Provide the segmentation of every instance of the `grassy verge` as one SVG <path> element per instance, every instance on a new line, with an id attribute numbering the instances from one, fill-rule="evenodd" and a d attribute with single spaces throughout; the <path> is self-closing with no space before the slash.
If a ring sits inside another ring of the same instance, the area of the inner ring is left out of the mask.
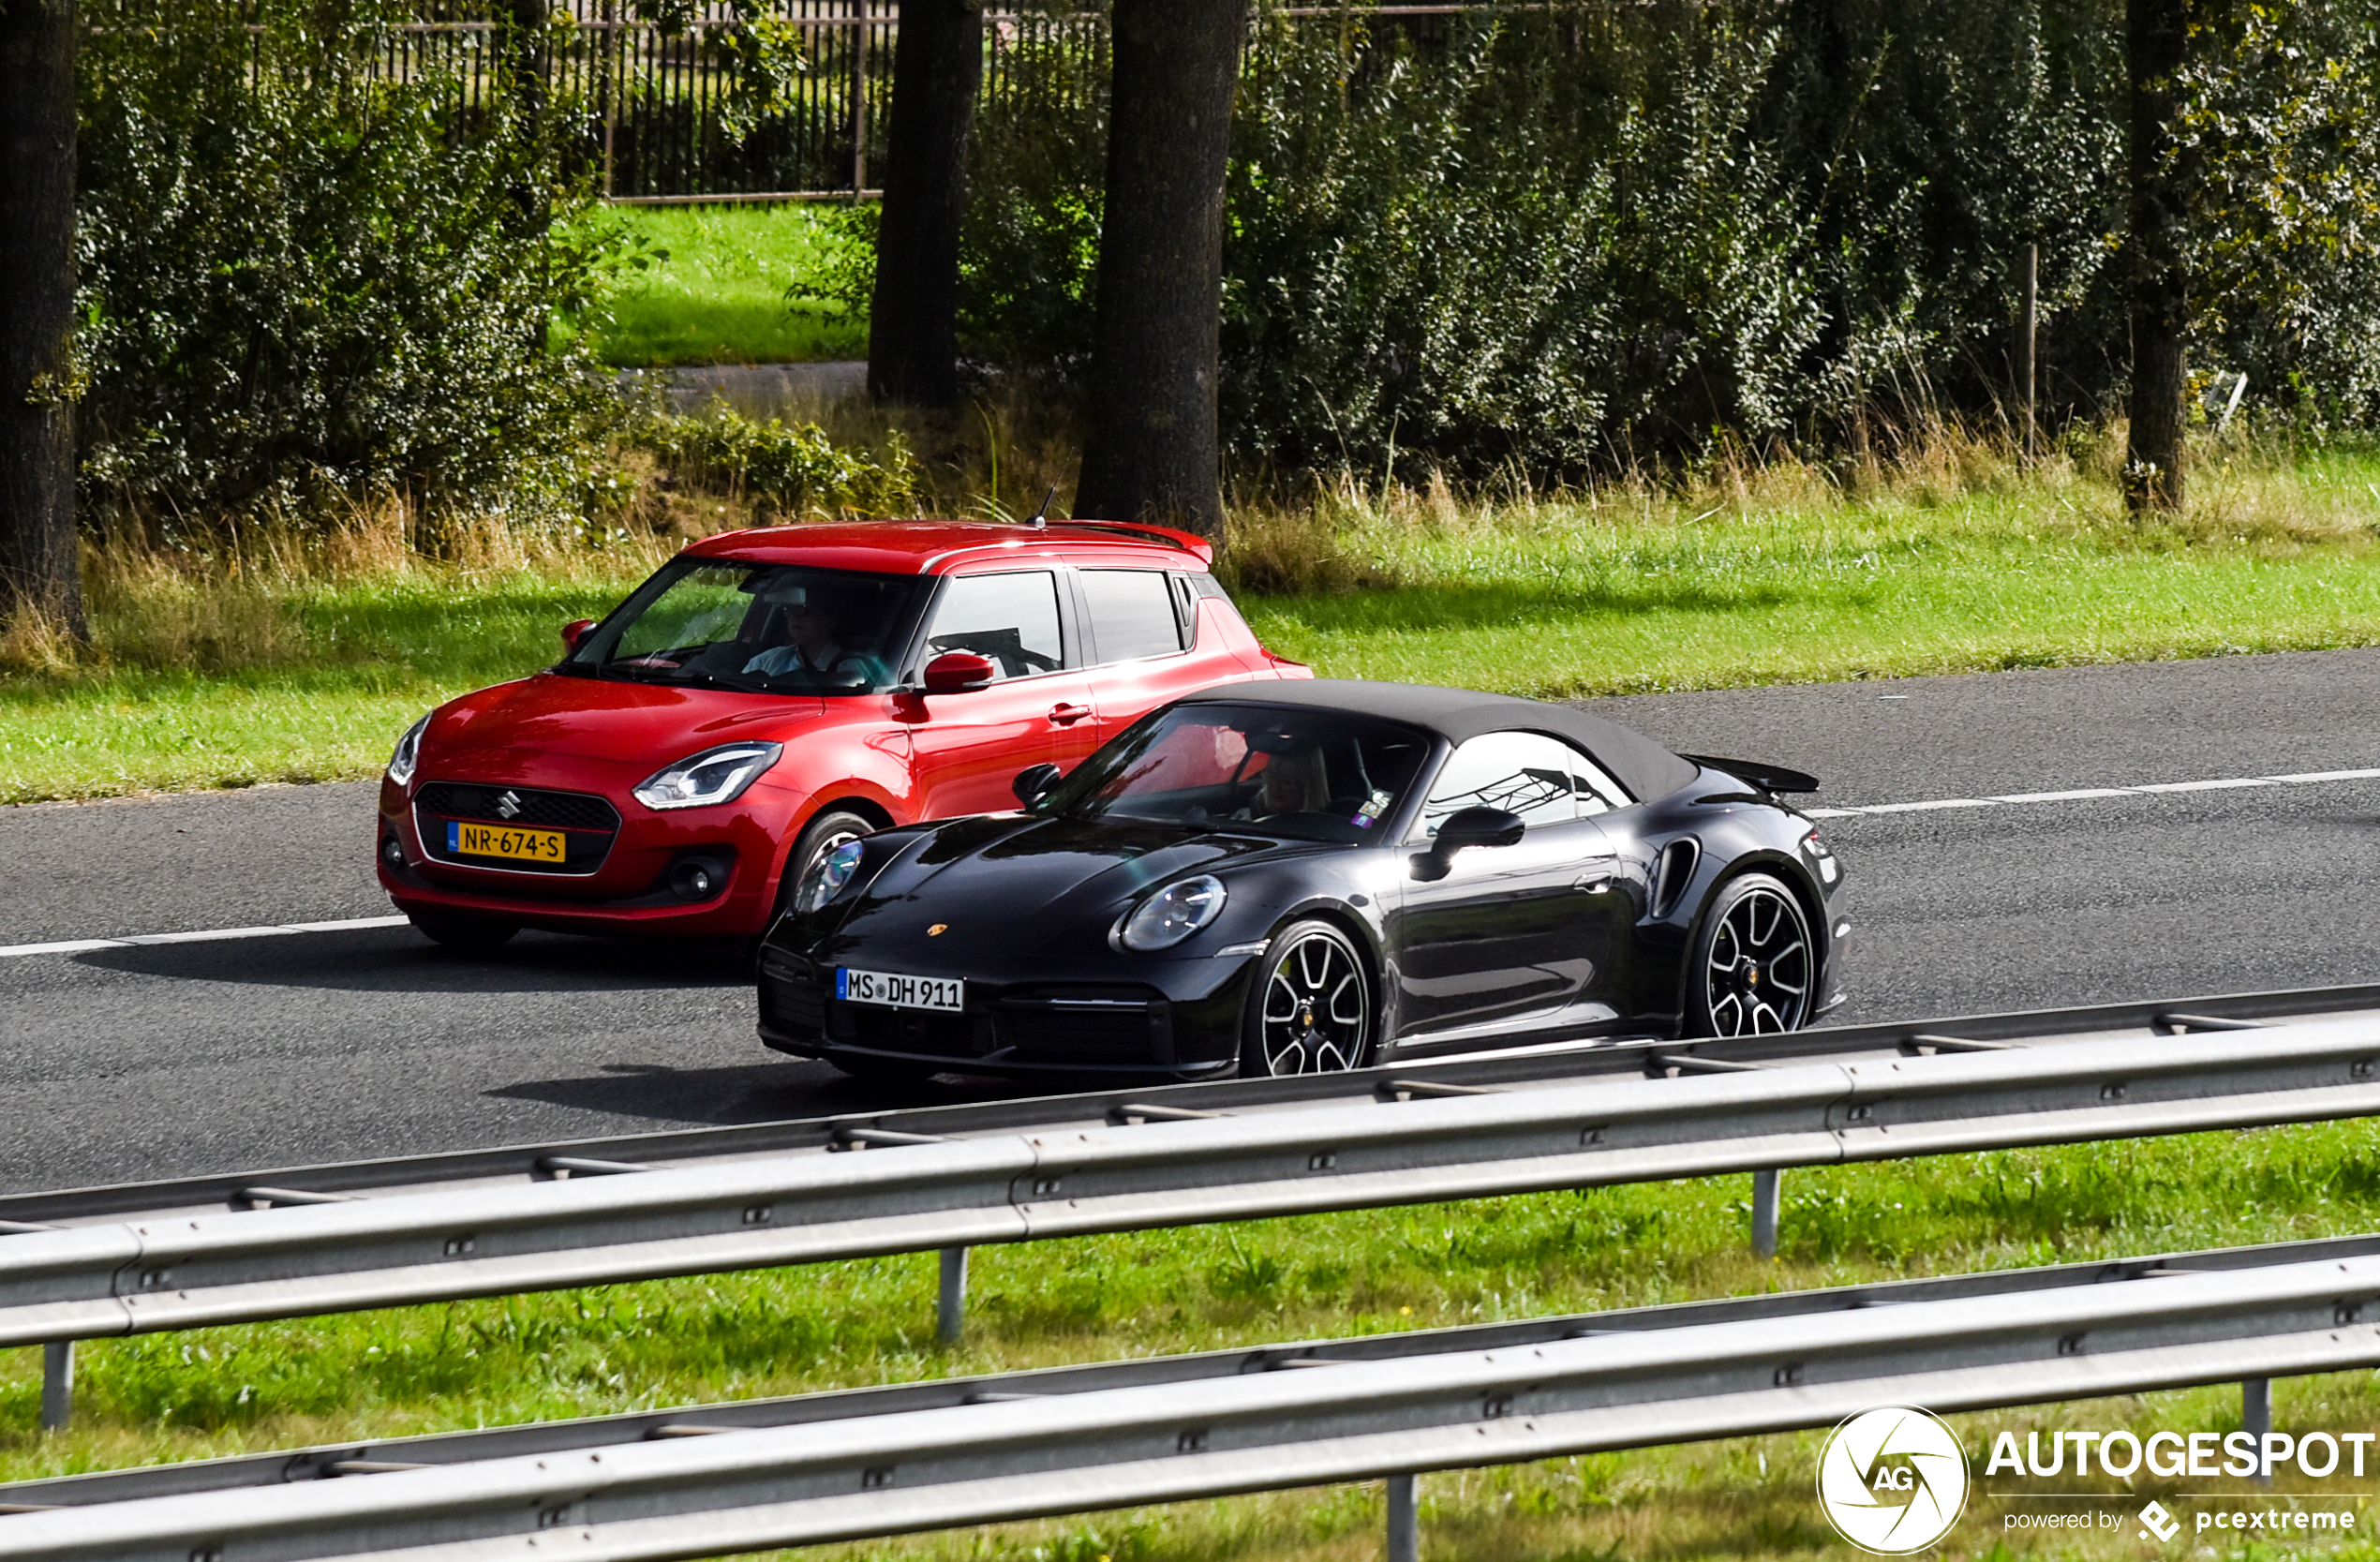
<path id="1" fill-rule="evenodd" d="M 1796 466 L 1718 472 L 1679 488 L 1636 484 L 1549 498 L 1335 488 L 1306 508 L 1243 507 L 1229 560 L 1243 608 L 1266 643 L 1333 675 L 1439 682 L 1554 696 L 2380 645 L 2380 456 L 2210 452 L 2194 512 L 2179 522 L 2139 527 L 2126 519 L 2090 454 L 2024 473 L 1974 450 L 1949 449 L 1933 462 L 1852 484 Z M 559 622 L 602 611 L 675 543 L 615 533 L 607 551 L 494 540 L 456 564 L 414 559 L 382 529 L 379 543 L 222 567 L 122 552 L 92 557 L 100 656 L 68 663 L 0 646 L 0 802 L 368 775 L 412 717 L 449 695 L 549 663 Z M 677 495 L 679 534 L 725 524 L 738 512 Z"/>
<path id="2" fill-rule="evenodd" d="M 558 658 L 561 624 L 605 611 L 668 550 L 665 544 L 632 539 L 613 551 L 526 552 L 514 547 L 460 564 L 415 559 L 386 531 L 362 538 L 348 558 L 245 567 L 191 566 L 139 550 L 89 550 L 85 574 L 99 660 L 71 659 L 40 643 L 0 646 L 16 659 L 13 674 L 0 660 L 0 802 L 363 778 L 377 772 L 400 732 L 426 708 L 470 689 L 530 672 Z"/>
<path id="3" fill-rule="evenodd" d="M 2178 524 L 2137 527 L 2121 513 L 2112 486 L 2069 462 L 2026 475 L 2002 468 L 1914 475 L 1854 498 L 1800 469 L 1775 469 L 1677 496 L 1629 487 L 1588 496 L 1456 505 L 1448 496 L 1332 494 L 1316 510 L 1335 535 L 1337 584 L 1393 586 L 1251 599 L 1250 619 L 1268 644 L 1331 675 L 1438 682 L 1549 697 L 2204 656 L 2380 644 L 2380 461 L 2330 454 L 2283 464 L 2243 457 L 2208 471 L 2194 513 Z M 1287 585 L 1318 558 L 1310 519 L 1293 516 L 1256 529 L 1241 568 Z"/>
<path id="4" fill-rule="evenodd" d="M 924 1256 L 97 1343 L 83 1346 L 82 1421 L 68 1435 L 35 1435 L 38 1352 L 0 1355 L 0 1479 L 356 1437 L 1096 1359 L 1482 1321 L 1720 1295 L 2365 1230 L 2380 1213 L 2380 1124 L 2341 1123 L 1787 1173 L 1779 1260 L 1763 1264 L 1745 1250 L 1748 1180 L 1729 1178 L 984 1249 L 972 1266 L 970 1340 L 947 1352 L 931 1343 L 932 1257 Z M 1809 1495 L 1817 1436 L 1787 1436 L 1428 1477 L 1423 1485 L 1431 1557 L 1450 1558 L 1698 1556 L 1763 1559 L 1837 1550 Z M 1352 1486 L 848 1547 L 829 1555 L 957 1562 L 961 1558 L 1331 1559 L 1377 1555 L 1378 1492 Z M 1958 1418 L 1971 1450 L 2002 1427 L 2229 1431 L 2238 1425 L 2237 1391 L 2212 1390 Z M 2274 1425 L 2292 1431 L 2366 1431 L 2380 1423 L 2380 1385 L 2367 1373 L 2278 1383 Z M 1979 1495 L 1943 1552 L 1978 1557 L 1995 1549 L 2005 1502 Z M 2134 1555 L 2129 1530 L 2120 1540 L 2009 1537 L 2008 1549 L 2025 1555 Z M 1997 1478 L 1992 1489 L 2073 1490 L 2073 1480 Z M 2133 1500 L 2173 1492 L 2151 1480 Z"/>
<path id="5" fill-rule="evenodd" d="M 814 361 L 865 357 L 866 327 L 826 293 L 846 241 L 839 214 L 790 201 L 780 205 L 609 208 L 597 219 L 623 226 L 641 264 L 631 271 L 594 323 L 602 359 L 622 366 Z"/>

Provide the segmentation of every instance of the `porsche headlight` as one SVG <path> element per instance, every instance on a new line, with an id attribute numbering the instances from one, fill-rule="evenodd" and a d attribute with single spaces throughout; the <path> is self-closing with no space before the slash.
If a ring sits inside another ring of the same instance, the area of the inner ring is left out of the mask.
<path id="1" fill-rule="evenodd" d="M 1172 884 L 1144 900 L 1122 921 L 1116 937 L 1123 948 L 1138 952 L 1152 952 L 1175 946 L 1214 921 L 1223 909 L 1227 896 L 1224 885 L 1212 875 L 1200 875 Z"/>
<path id="2" fill-rule="evenodd" d="M 647 807 L 660 811 L 714 805 L 734 801 L 760 775 L 775 764 L 781 752 L 781 745 L 774 742 L 742 742 L 718 746 L 691 755 L 645 781 L 632 790 L 632 795 Z"/>
<path id="3" fill-rule="evenodd" d="M 849 841 L 836 847 L 814 861 L 805 873 L 795 896 L 796 910 L 806 915 L 820 910 L 848 885 L 861 859 L 863 847 L 859 841 Z"/>
<path id="4" fill-rule="evenodd" d="M 409 728 L 399 739 L 387 768 L 388 779 L 400 786 L 408 785 L 418 769 L 420 746 L 432 717 L 425 715 Z"/>

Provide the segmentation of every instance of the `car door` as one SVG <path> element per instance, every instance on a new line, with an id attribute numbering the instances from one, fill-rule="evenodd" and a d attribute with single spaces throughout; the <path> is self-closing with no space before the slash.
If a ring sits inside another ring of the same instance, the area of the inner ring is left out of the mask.
<path id="1" fill-rule="evenodd" d="M 1463 808 L 1495 807 L 1521 817 L 1526 833 L 1511 846 L 1465 848 L 1454 854 L 1442 878 L 1404 878 L 1390 932 L 1396 973 L 1399 1047 L 1407 1052 L 1468 1040 L 1480 1026 L 1583 1033 L 1605 1026 L 1615 1017 L 1608 998 L 1614 948 L 1627 925 L 1626 897 L 1615 890 L 1616 855 L 1610 838 L 1591 815 L 1608 809 L 1608 801 L 1582 788 L 1584 755 L 1546 734 L 1508 732 L 1484 735 L 1462 744 L 1441 766 L 1406 848 L 1426 852 L 1440 823 Z"/>
<path id="2" fill-rule="evenodd" d="M 1096 732 L 1090 687 L 1061 598 L 1061 578 L 1053 569 L 1038 569 L 951 575 L 941 584 L 910 680 L 915 685 L 926 662 L 947 651 L 970 651 L 991 660 L 997 674 L 989 685 L 962 693 L 912 696 L 911 739 L 919 817 L 944 817 L 1014 809 L 1013 779 L 1019 770 L 1045 761 L 1069 767 L 1095 747 Z"/>
<path id="3" fill-rule="evenodd" d="M 1186 573 L 1154 569 L 1083 567 L 1074 572 L 1092 665 L 1092 684 L 1099 740 L 1103 743 L 1160 705 L 1219 683 L 1245 680 L 1248 675 L 1239 660 L 1220 647 L 1196 645 L 1197 596 Z"/>

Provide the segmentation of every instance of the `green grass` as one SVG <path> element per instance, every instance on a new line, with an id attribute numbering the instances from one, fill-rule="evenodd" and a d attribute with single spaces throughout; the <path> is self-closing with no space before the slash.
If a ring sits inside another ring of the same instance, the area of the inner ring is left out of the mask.
<path id="1" fill-rule="evenodd" d="M 600 219 L 622 224 L 644 264 L 631 271 L 593 324 L 602 360 L 622 366 L 796 362 L 865 357 L 867 323 L 826 297 L 822 290 L 847 241 L 836 214 L 801 201 L 771 205 L 607 208 Z"/>
<path id="2" fill-rule="evenodd" d="M 2183 522 L 2136 528 L 2119 513 L 2111 486 L 2062 466 L 2021 479 L 2004 471 L 1903 481 L 1852 500 L 1795 471 L 1671 496 L 1631 490 L 1555 500 L 1459 505 L 1411 494 L 1370 505 L 1342 497 L 1313 513 L 1251 512 L 1231 555 L 1243 575 L 1395 584 L 1240 599 L 1265 643 L 1330 675 L 1415 680 L 1559 696 L 2380 645 L 2380 458 L 2348 453 L 2207 468 L 2199 507 Z M 196 585 L 161 568 L 128 563 L 99 591 L 101 663 L 0 674 L 0 802 L 370 775 L 405 724 L 441 698 L 550 663 L 559 622 L 605 609 L 659 555 L 646 548 L 623 556 L 563 555 L 539 568 L 462 571 L 409 564 L 321 579 L 263 571 Z"/>
<path id="3" fill-rule="evenodd" d="M 933 1345 L 931 1255 L 92 1343 L 82 1348 L 78 1426 L 47 1439 L 35 1432 L 39 1353 L 0 1355 L 0 1480 L 324 1441 L 1081 1361 L 1476 1322 L 1732 1294 L 2369 1230 L 2380 1211 L 2380 1124 L 2350 1123 L 1786 1173 L 1779 1260 L 1763 1264 L 1746 1251 L 1748 1179 L 1724 1178 L 981 1249 L 972 1264 L 970 1339 L 951 1351 Z M 1681 1556 L 1759 1559 L 1842 1551 L 1825 1536 L 1808 1491 L 1817 1436 L 1803 1434 L 1429 1477 L 1423 1485 L 1431 1557 L 1476 1559 Z M 889 1558 L 1332 1559 L 1377 1555 L 1377 1490 L 1352 1486 L 850 1547 L 832 1555 Z M 1958 1418 L 1972 1450 L 2001 1426 L 2225 1430 L 2237 1426 L 2237 1391 L 2212 1390 Z M 2361 1372 L 2277 1384 L 2276 1427 L 2362 1431 L 2380 1423 L 2380 1383 Z M 1997 1505 L 1979 1499 L 1945 1551 L 1980 1557 L 2000 1539 Z M 2135 1555 L 2125 1542 L 2011 1538 L 2017 1555 Z"/>
<path id="4" fill-rule="evenodd" d="M 2112 488 L 2065 474 L 1937 495 L 1921 486 L 1848 504 L 1827 492 L 1697 496 L 1698 511 L 1625 492 L 1594 502 L 1509 505 L 1433 518 L 1417 505 L 1396 514 L 1359 508 L 1338 541 L 1355 567 L 1402 587 L 1265 599 L 1243 604 L 1265 643 L 1327 675 L 1433 682 L 1552 697 L 2222 655 L 2380 644 L 2379 462 L 2341 454 L 2287 469 L 2209 472 L 2205 505 L 2179 528 L 2136 528 L 2120 513 Z"/>
<path id="5" fill-rule="evenodd" d="M 379 770 L 399 734 L 425 709 L 476 687 L 528 674 L 558 659 L 561 624 L 604 612 L 651 566 L 649 558 L 582 558 L 565 571 L 444 571 L 428 567 L 351 582 L 265 588 L 215 580 L 179 590 L 157 579 L 97 594 L 97 633 L 119 656 L 106 670 L 0 677 L 0 802 L 363 778 Z"/>

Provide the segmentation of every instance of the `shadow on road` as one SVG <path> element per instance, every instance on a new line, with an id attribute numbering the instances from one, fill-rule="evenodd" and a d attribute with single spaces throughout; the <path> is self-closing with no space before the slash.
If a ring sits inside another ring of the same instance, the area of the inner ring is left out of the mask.
<path id="1" fill-rule="evenodd" d="M 726 1067 L 679 1069 L 661 1064 L 609 1064 L 600 1075 L 523 1082 L 483 1093 L 486 1096 L 536 1102 L 580 1110 L 671 1122 L 726 1125 L 864 1112 L 1047 1093 L 1013 1082 L 976 1077 L 947 1077 L 915 1084 L 889 1084 L 854 1079 L 825 1064 L 786 1060 Z"/>
<path id="2" fill-rule="evenodd" d="M 752 977 L 739 945 L 724 941 L 657 941 L 635 943 L 530 933 L 491 952 L 465 953 L 432 945 L 406 928 L 105 949 L 73 957 L 78 965 L 178 980 L 406 994 L 602 991 L 751 987 Z"/>

